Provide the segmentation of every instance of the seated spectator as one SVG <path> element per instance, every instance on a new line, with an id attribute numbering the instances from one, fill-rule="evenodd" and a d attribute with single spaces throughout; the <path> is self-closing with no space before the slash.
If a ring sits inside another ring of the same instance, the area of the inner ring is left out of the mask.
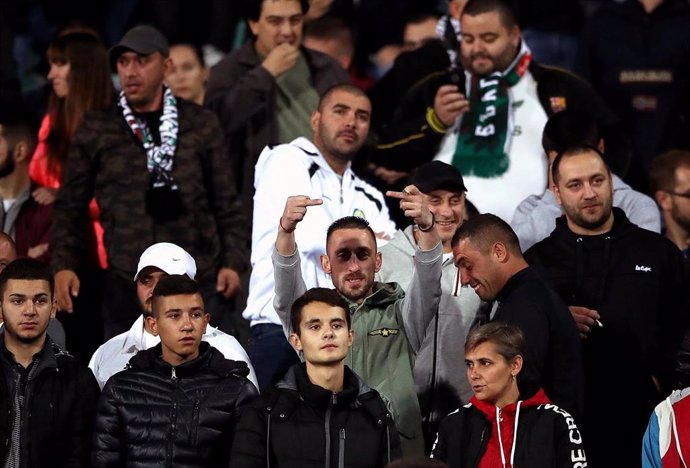
<path id="1" fill-rule="evenodd" d="M 320 52 L 310 50 L 301 46 L 304 17 L 309 8 L 308 0 L 253 0 L 248 3 L 247 19 L 254 39 L 228 55 L 211 70 L 205 102 L 218 116 L 226 139 L 228 156 L 230 157 L 244 211 L 251 218 L 254 190 L 254 169 L 260 154 L 267 145 L 289 142 L 297 138 L 311 133 L 310 118 L 319 101 L 319 96 L 332 86 L 350 82 L 347 74 L 334 59 Z"/>
<path id="2" fill-rule="evenodd" d="M 112 338 L 98 348 L 91 358 L 89 365 L 102 389 L 111 376 L 124 369 L 132 357 L 139 352 L 156 346 L 161 340 L 147 325 L 146 318 L 152 316 L 152 294 L 160 279 L 169 275 L 186 275 L 193 280 L 196 275 L 196 262 L 183 248 L 170 243 L 158 243 L 149 247 L 141 254 L 135 279 L 137 296 L 142 314 L 135 321 L 129 331 Z M 249 369 L 249 380 L 257 386 L 257 380 L 247 354 L 236 339 L 209 324 L 201 339 L 218 350 L 227 359 L 246 362 Z"/>
<path id="3" fill-rule="evenodd" d="M 383 399 L 356 374 L 345 363 L 354 340 L 354 332 L 350 325 L 352 319 L 347 301 L 333 289 L 312 288 L 297 299 L 291 307 L 290 315 L 291 327 L 290 342 L 306 362 L 294 365 L 282 379 L 245 410 L 237 427 L 230 466 L 244 468 L 328 466 L 349 467 L 381 467 L 400 456 L 400 442 L 394 423 Z"/>
<path id="4" fill-rule="evenodd" d="M 416 395 L 412 368 L 415 355 L 420 349 L 438 307 L 441 294 L 442 247 L 434 219 L 422 194 L 413 186 L 407 186 L 404 192 L 388 193 L 399 199 L 406 215 L 418 225 L 419 239 L 413 260 L 414 271 L 406 293 L 398 283 L 380 283 L 375 280 L 375 273 L 381 269 L 382 255 L 377 250 L 375 233 L 366 220 L 356 216 L 347 216 L 334 221 L 327 229 L 325 255 L 321 254 L 321 267 L 337 291 L 348 300 L 355 336 L 350 359 L 354 370 L 371 386 L 381 394 L 388 405 L 401 438 L 401 446 L 405 456 L 424 454 L 424 445 L 419 404 Z M 281 218 L 272 257 L 275 286 L 274 307 L 287 336 L 293 331 L 289 313 L 291 304 L 307 290 L 301 266 L 302 261 L 295 234 L 298 224 L 318 216 L 319 206 L 324 200 L 311 200 L 303 195 L 288 198 Z"/>
<path id="5" fill-rule="evenodd" d="M 333 280 L 322 270 L 320 258 L 326 249 L 326 239 L 323 233 L 333 221 L 345 216 L 354 215 L 367 219 L 380 238 L 388 238 L 395 230 L 388 213 L 382 194 L 359 178 L 352 169 L 352 162 L 368 136 L 371 105 L 363 90 L 351 85 L 338 85 L 325 92 L 312 116 L 312 138 L 301 137 L 287 144 L 266 147 L 259 158 L 256 172 L 251 257 L 252 267 L 247 306 L 242 316 L 251 322 L 252 341 L 248 352 L 258 374 L 260 391 L 282 376 L 298 358 L 286 340 L 280 320 L 274 309 L 274 273 L 271 263 L 271 255 L 277 233 L 292 226 L 275 223 L 281 218 L 286 200 L 291 200 L 291 208 L 302 212 L 316 199 L 323 199 L 323 207 L 313 208 L 314 213 L 294 233 L 299 244 L 307 287 L 329 287 Z"/>
<path id="6" fill-rule="evenodd" d="M 557 220 L 556 227 L 548 237 L 531 247 L 524 257 L 567 305 L 581 335 L 585 377 L 583 425 L 587 436 L 586 443 L 587 454 L 592 466 L 639 466 L 640 443 L 649 415 L 656 404 L 676 386 L 675 377 L 676 358 L 683 334 L 690 322 L 687 304 L 687 284 L 679 251 L 667 238 L 632 224 L 621 209 L 612 206 L 613 193 L 611 173 L 600 150 L 590 146 L 574 146 L 560 153 L 553 162 L 552 172 L 555 194 L 566 215 Z M 622 382 L 635 391 L 618 392 L 615 402 L 626 411 L 610 412 L 611 403 L 601 396 L 601 388 L 613 388 Z M 610 437 L 610 428 L 616 425 L 616 437 Z"/>
<path id="7" fill-rule="evenodd" d="M 154 289 L 152 299 L 152 314 L 146 320 L 154 335 L 160 335 L 161 343 L 154 347 L 140 352 L 131 359 L 127 369 L 113 376 L 107 383 L 99 400 L 93 437 L 92 465 L 100 467 L 141 466 L 157 466 L 161 465 L 190 467 L 227 466 L 239 409 L 257 396 L 256 388 L 246 377 L 249 371 L 245 362 L 225 360 L 220 352 L 201 339 L 211 316 L 204 309 L 204 303 L 197 284 L 185 275 L 171 275 L 161 279 Z"/>
<path id="8" fill-rule="evenodd" d="M 380 132 L 374 162 L 389 169 L 407 171 L 434 158 L 453 165 L 462 172 L 470 201 L 483 213 L 493 213 L 505 220 L 510 220 L 518 203 L 529 195 L 542 192 L 547 182 L 547 164 L 538 145 L 547 117 L 566 108 L 581 109 L 593 117 L 599 125 L 617 169 L 625 165 L 627 154 L 626 140 L 618 120 L 586 82 L 569 73 L 537 64 L 523 39 L 508 0 L 469 0 L 461 15 L 460 60 L 463 70 L 430 74 L 411 88 L 398 105 L 394 118 Z"/>
<path id="9" fill-rule="evenodd" d="M 523 258 L 517 237 L 508 224 L 493 214 L 481 214 L 467 221 L 458 229 L 452 240 L 454 260 L 459 272 L 462 286 L 471 287 L 483 301 L 496 301 L 498 305 L 491 319 L 518 326 L 527 338 L 524 360 L 524 368 L 517 382 L 522 395 L 531 395 L 539 388 L 543 388 L 550 400 L 578 418 L 582 413 L 584 379 L 581 346 L 576 326 L 565 304 L 556 293 Z M 485 323 L 490 318 L 478 315 L 476 323 Z"/>
<path id="10" fill-rule="evenodd" d="M 454 234 L 465 220 L 465 188 L 462 177 L 457 169 L 439 161 L 433 161 L 422 165 L 413 173 L 412 182 L 424 195 L 430 211 L 434 214 L 437 229 L 443 245 L 443 268 L 441 278 L 442 294 L 435 319 L 430 322 L 422 345 L 415 358 L 414 377 L 424 423 L 428 452 L 442 418 L 468 400 L 472 392 L 465 376 L 457 372 L 457 363 L 464 357 L 463 343 L 480 307 L 490 307 L 490 303 L 483 303 L 472 288 L 461 288 L 458 270 L 453 261 L 451 241 Z M 409 290 L 414 271 L 413 266 L 418 247 L 419 229 L 414 223 L 402 231 L 397 231 L 391 240 L 380 249 L 384 261 L 377 275 L 377 280 L 384 283 L 397 282 L 405 291 Z"/>
<path id="11" fill-rule="evenodd" d="M 542 136 L 542 146 L 548 160 L 547 176 L 548 180 L 547 188 L 541 195 L 530 195 L 518 205 L 512 218 L 511 225 L 520 240 L 520 248 L 524 251 L 548 236 L 556 226 L 556 218 L 562 216 L 563 212 L 556 199 L 551 167 L 557 155 L 573 145 L 584 144 L 599 148 L 603 153 L 605 142 L 600 136 L 596 122 L 583 112 L 567 109 L 550 117 L 545 126 Z M 659 211 L 654 202 L 650 197 L 634 190 L 616 175 L 612 173 L 613 189 L 613 205 L 622 209 L 633 223 L 645 229 L 659 233 L 661 229 Z"/>
<path id="12" fill-rule="evenodd" d="M 341 66 L 345 70 L 349 70 L 352 63 L 354 52 L 354 35 L 351 27 L 343 19 L 333 16 L 324 16 L 305 24 L 304 33 L 303 46 L 308 49 L 324 53 L 335 59 Z"/>
<path id="13" fill-rule="evenodd" d="M 650 195 L 648 176 L 653 158 L 664 151 L 674 148 L 690 148 L 690 50 L 690 6 L 686 0 L 625 0 L 613 2 L 602 2 L 602 6 L 587 20 L 580 42 L 579 73 L 588 81 L 621 120 L 626 133 L 632 141 L 632 158 L 628 174 L 620 173 L 616 167 L 611 167 L 634 188 Z M 612 148 L 607 138 L 607 151 Z"/>
<path id="14" fill-rule="evenodd" d="M 522 370 L 526 351 L 525 337 L 518 327 L 496 322 L 472 329 L 465 343 L 465 363 L 467 367 L 467 375 L 474 392 L 469 404 L 448 416 L 441 424 L 437 440 L 431 456 L 446 462 L 450 468 L 458 468 L 472 466 L 521 466 L 533 468 L 558 468 L 587 467 L 587 461 L 580 433 L 572 416 L 552 403 L 542 389 L 530 394 L 525 394 L 518 389 L 517 378 Z"/>
<path id="15" fill-rule="evenodd" d="M 27 258 L 13 261 L 0 274 L 0 312 L 4 320 L 4 331 L 0 336 L 0 428 L 3 442 L 0 446 L 0 459 L 5 467 L 88 467 L 94 416 L 99 390 L 97 382 L 88 368 L 57 346 L 46 332 L 50 320 L 56 313 L 53 274 L 46 265 L 34 259 Z"/>
<path id="16" fill-rule="evenodd" d="M 663 219 L 665 237 L 672 241 L 680 250 L 687 261 L 690 265 L 690 151 L 678 150 L 671 150 L 654 158 L 649 175 L 651 192 L 659 205 Z"/>
<path id="17" fill-rule="evenodd" d="M 205 88 L 209 75 L 209 71 L 204 62 L 202 57 L 202 53 L 196 46 L 187 43 L 171 44 L 169 52 L 172 65 L 166 72 L 166 83 L 170 88 L 174 95 L 201 105 L 203 104 L 205 95 Z"/>
<path id="18" fill-rule="evenodd" d="M 677 390 L 656 406 L 651 416 L 642 441 L 642 468 L 667 468 L 687 466 L 686 460 L 690 460 L 690 445 L 688 441 L 688 431 L 690 427 L 690 387 L 682 390 Z"/>
<path id="19" fill-rule="evenodd" d="M 4 232 L 0 232 L 0 273 L 8 265 L 17 259 L 17 250 L 14 242 L 10 236 Z M 65 331 L 59 320 L 53 317 L 50 320 L 48 325 L 47 332 L 55 344 L 56 344 L 63 350 L 67 350 L 66 345 L 66 340 Z M 2 326 L 2 318 L 0 315 L 0 326 Z"/>
<path id="20" fill-rule="evenodd" d="M 0 124 L 0 202 L 0 216 L 1 230 L 9 234 L 15 241 L 18 256 L 36 258 L 45 263 L 50 262 L 50 244 L 52 236 L 52 224 L 53 202 L 39 204 L 31 194 L 41 186 L 31 180 L 29 176 L 29 166 L 36 143 L 35 133 L 29 122 L 20 115 L 12 119 L 1 119 Z"/>
<path id="21" fill-rule="evenodd" d="M 436 31 L 439 20 L 439 16 L 432 14 L 420 14 L 411 18 L 406 22 L 403 34 L 403 50 L 407 51 L 418 49 L 431 40 L 437 39 L 437 35 Z"/>

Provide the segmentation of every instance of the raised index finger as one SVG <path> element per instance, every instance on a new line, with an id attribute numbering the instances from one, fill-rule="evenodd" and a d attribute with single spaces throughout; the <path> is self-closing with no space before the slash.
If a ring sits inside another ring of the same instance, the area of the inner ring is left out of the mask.
<path id="1" fill-rule="evenodd" d="M 410 194 L 403 191 L 386 191 L 386 196 L 393 198 L 399 199 L 403 199 L 408 196 L 410 195 Z"/>
<path id="2" fill-rule="evenodd" d="M 307 197 L 305 201 L 303 202 L 303 206 L 314 206 L 323 204 L 323 203 L 322 199 L 312 199 Z"/>

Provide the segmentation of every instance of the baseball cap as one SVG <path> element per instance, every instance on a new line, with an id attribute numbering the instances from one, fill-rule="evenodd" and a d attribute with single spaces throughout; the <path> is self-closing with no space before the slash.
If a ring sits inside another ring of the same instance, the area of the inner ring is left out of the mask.
<path id="1" fill-rule="evenodd" d="M 165 36 L 159 31 L 153 27 L 145 25 L 140 25 L 132 28 L 123 36 L 119 43 L 114 46 L 110 49 L 110 58 L 113 63 L 117 60 L 122 53 L 128 50 L 134 51 L 139 54 L 147 55 L 155 52 L 159 52 L 165 57 L 169 57 L 169 43 Z"/>
<path id="2" fill-rule="evenodd" d="M 147 267 L 156 267 L 170 275 L 182 274 L 186 274 L 190 279 L 194 279 L 197 271 L 195 260 L 183 248 L 171 243 L 162 242 L 151 245 L 141 255 L 134 278 L 135 282 L 142 270 Z"/>
<path id="3" fill-rule="evenodd" d="M 453 166 L 440 161 L 432 161 L 421 165 L 413 172 L 410 180 L 421 192 L 428 193 L 435 190 L 443 189 L 451 191 L 457 191 L 466 192 L 467 190 L 460 172 L 457 168 Z"/>

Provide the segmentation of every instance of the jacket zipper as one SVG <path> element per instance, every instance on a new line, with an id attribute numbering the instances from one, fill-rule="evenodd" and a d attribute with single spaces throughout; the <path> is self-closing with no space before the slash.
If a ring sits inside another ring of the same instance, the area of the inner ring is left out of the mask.
<path id="1" fill-rule="evenodd" d="M 339 437 L 339 454 L 338 461 L 339 459 L 338 466 L 340 468 L 344 468 L 345 466 L 344 462 L 345 450 L 345 439 L 346 437 L 345 432 L 345 428 L 341 428 L 340 430 Z"/>
<path id="2" fill-rule="evenodd" d="M 337 403 L 337 394 L 333 393 L 330 400 L 326 411 L 325 418 L 324 426 L 325 434 L 325 454 L 324 467 L 329 468 L 330 464 L 330 418 L 333 406 Z"/>
<path id="3" fill-rule="evenodd" d="M 167 466 L 172 468 L 173 464 L 173 451 L 177 425 L 176 423 L 177 417 L 177 402 L 174 402 L 172 408 L 171 415 L 171 419 L 170 434 L 168 442 L 167 459 Z M 171 367 L 171 379 L 173 383 L 177 382 L 176 370 L 175 367 Z"/>

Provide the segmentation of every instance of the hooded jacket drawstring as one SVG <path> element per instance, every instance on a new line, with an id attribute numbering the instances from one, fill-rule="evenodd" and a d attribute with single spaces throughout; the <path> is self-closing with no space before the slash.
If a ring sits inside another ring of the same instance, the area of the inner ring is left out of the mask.
<path id="1" fill-rule="evenodd" d="M 522 401 L 518 401 L 517 403 L 515 419 L 514 424 L 514 429 L 512 445 L 510 459 L 510 467 L 514 467 L 514 460 L 517 436 L 518 425 L 520 412 L 520 408 Z M 501 409 L 497 407 L 496 410 L 496 415 L 498 434 L 498 439 L 500 450 L 502 464 L 503 468 L 507 468 L 501 433 L 501 416 L 500 418 Z"/>

